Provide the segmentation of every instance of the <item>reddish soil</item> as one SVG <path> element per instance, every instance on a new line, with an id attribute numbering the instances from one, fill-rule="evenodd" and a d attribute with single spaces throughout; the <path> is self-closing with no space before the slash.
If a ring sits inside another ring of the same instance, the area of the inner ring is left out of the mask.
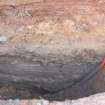
<path id="1" fill-rule="evenodd" d="M 26 65 L 29 64 L 36 64 L 37 62 L 40 72 L 38 71 L 37 77 L 35 78 L 38 87 L 43 86 L 43 81 L 50 84 L 49 79 L 55 84 L 55 82 L 61 80 L 59 83 L 66 79 L 67 81 L 72 74 L 69 70 L 73 70 L 75 75 L 75 66 L 78 71 L 78 67 L 82 62 L 82 64 L 87 63 L 91 65 L 99 63 L 102 59 L 105 53 L 105 0 L 47 0 L 39 1 L 34 0 L 30 1 L 28 0 L 24 1 L 20 0 L 16 0 L 15 2 L 11 1 L 6 1 L 0 0 L 0 57 L 0 63 L 7 63 L 7 66 L 1 64 L 0 77 L 4 79 L 16 80 L 27 79 L 29 75 L 29 80 L 33 81 L 33 78 L 36 74 L 34 67 L 36 65 Z M 50 63 L 51 65 L 56 64 L 74 64 L 74 69 L 69 69 L 68 65 L 66 68 L 67 71 L 65 72 L 65 68 L 61 69 L 54 69 L 50 67 L 46 71 L 46 67 L 44 70 L 49 74 L 43 75 L 43 69 L 44 67 L 39 65 L 46 65 Z M 30 67 L 33 72 L 29 72 L 28 67 Z M 50 86 L 49 91 L 52 87 L 52 85 L 48 85 Z M 104 85 L 102 91 L 104 91 L 105 87 Z M 64 86 L 64 84 L 56 87 Z M 25 68 L 22 64 L 25 63 Z M 23 67 L 25 71 L 22 72 Z M 27 76 L 23 74 L 26 72 Z M 95 93 L 95 86 L 93 94 Z M 75 78 L 80 76 L 76 75 Z M 12 66 L 11 64 L 17 64 Z M 64 94 L 62 92 L 60 96 Z M 75 65 L 77 63 L 77 68 Z M 17 70 L 22 70 L 20 72 Z M 14 72 L 15 69 L 17 72 Z M 17 75 L 18 73 L 18 77 L 16 77 Z M 66 80 L 65 85 L 67 85 L 66 82 Z M 100 87 L 99 90 L 101 92 Z M 10 69 L 13 68 L 14 66 L 14 69 Z M 13 75 L 14 77 L 10 76 Z M 91 86 L 89 85 L 91 89 Z M 8 65 L 8 70 L 7 68 Z M 81 68 L 80 71 L 81 73 Z M 85 91 L 86 87 L 84 90 Z M 67 92 L 68 94 L 68 89 Z"/>
<path id="2" fill-rule="evenodd" d="M 50 17 L 58 20 L 57 21 L 58 23 L 60 19 L 61 20 L 71 16 L 73 19 L 73 16 L 79 12 L 86 12 L 86 15 L 88 15 L 92 13 L 93 12 L 92 16 L 93 15 L 94 15 L 96 11 L 101 13 L 104 9 L 103 7 L 104 1 L 101 2 L 101 0 L 98 1 L 94 0 L 52 0 L 47 0 L 40 2 L 33 2 L 36 0 L 32 0 L 34 1 L 29 3 L 26 2 L 26 4 L 22 3 L 24 4 L 20 3 L 19 5 L 1 5 L 0 8 L 1 13 L 0 20 L 2 22 L 9 25 L 24 25 L 35 24 L 37 20 L 38 21 L 40 22 L 43 21 L 46 16 L 50 18 Z M 23 14 L 19 16 L 18 17 L 19 12 Z"/>

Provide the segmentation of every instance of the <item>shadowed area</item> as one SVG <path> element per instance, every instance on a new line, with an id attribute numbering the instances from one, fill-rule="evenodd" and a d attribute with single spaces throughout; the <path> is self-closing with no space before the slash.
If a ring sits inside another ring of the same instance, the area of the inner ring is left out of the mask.
<path id="1" fill-rule="evenodd" d="M 78 64 L 72 65 L 74 64 L 64 65 L 56 64 L 55 66 L 54 64 L 52 65 L 42 66 L 30 64 L 0 64 L 0 83 L 1 83 L 0 87 L 0 91 L 1 99 L 7 99 L 11 98 L 13 99 L 17 98 L 24 99 L 38 98 L 42 97 L 49 100 L 60 100 L 71 99 L 75 99 L 88 96 L 96 93 L 103 92 L 105 91 L 105 87 L 104 82 L 100 82 L 100 81 L 104 81 L 104 70 L 101 70 L 103 69 L 99 67 L 100 65 L 100 63 L 90 64 L 92 63 L 81 63 L 83 64 Z M 100 76 L 101 74 L 101 78 Z"/>

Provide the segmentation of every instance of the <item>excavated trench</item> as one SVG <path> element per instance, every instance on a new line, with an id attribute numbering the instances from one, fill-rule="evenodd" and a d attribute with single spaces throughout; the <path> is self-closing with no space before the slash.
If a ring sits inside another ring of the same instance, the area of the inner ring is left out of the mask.
<path id="1" fill-rule="evenodd" d="M 0 98 L 5 100 L 10 99 L 30 99 L 37 98 L 41 99 L 43 98 L 49 100 L 56 100 L 75 99 L 84 97 L 92 95 L 101 92 L 105 92 L 105 74 L 104 67 L 100 66 L 104 58 L 105 54 L 105 4 L 104 0 L 43 0 L 5 0 L 7 1 L 0 0 Z"/>

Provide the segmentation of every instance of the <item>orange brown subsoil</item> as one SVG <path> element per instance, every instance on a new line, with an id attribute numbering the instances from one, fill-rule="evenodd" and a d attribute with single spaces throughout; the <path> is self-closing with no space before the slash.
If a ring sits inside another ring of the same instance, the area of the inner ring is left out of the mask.
<path id="1" fill-rule="evenodd" d="M 50 59 L 51 63 L 53 61 L 55 62 L 61 60 L 61 62 L 65 62 L 66 63 L 73 59 L 77 56 L 78 56 L 82 55 L 83 59 L 87 60 L 89 62 L 96 62 L 100 57 L 104 56 L 105 46 L 105 10 L 104 12 L 105 6 L 105 2 L 102 0 L 52 0 L 40 0 L 24 1 L 15 0 L 15 4 L 13 6 L 12 1 L 12 0 L 10 2 L 1 0 L 0 3 L 1 4 L 0 9 L 0 55 L 2 59 L 1 62 L 6 61 L 3 59 L 11 58 L 16 59 L 18 57 L 21 62 L 23 58 L 27 59 L 24 61 L 30 61 L 34 62 L 34 56 L 37 55 L 40 57 L 37 59 L 43 59 L 41 58 L 45 57 L 46 61 Z M 17 61 L 12 60 L 14 64 L 14 62 L 19 62 L 18 59 L 17 60 Z M 12 61 L 7 61 L 10 62 Z"/>

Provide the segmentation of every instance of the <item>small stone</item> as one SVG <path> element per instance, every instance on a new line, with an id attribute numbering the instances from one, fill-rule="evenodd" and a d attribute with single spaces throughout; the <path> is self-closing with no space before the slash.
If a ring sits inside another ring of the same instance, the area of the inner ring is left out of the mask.
<path id="1" fill-rule="evenodd" d="M 8 38 L 4 36 L 0 36 L 0 43 L 4 43 L 8 41 Z"/>
<path id="2" fill-rule="evenodd" d="M 29 25 L 27 28 L 30 29 L 32 29 L 32 26 Z"/>

